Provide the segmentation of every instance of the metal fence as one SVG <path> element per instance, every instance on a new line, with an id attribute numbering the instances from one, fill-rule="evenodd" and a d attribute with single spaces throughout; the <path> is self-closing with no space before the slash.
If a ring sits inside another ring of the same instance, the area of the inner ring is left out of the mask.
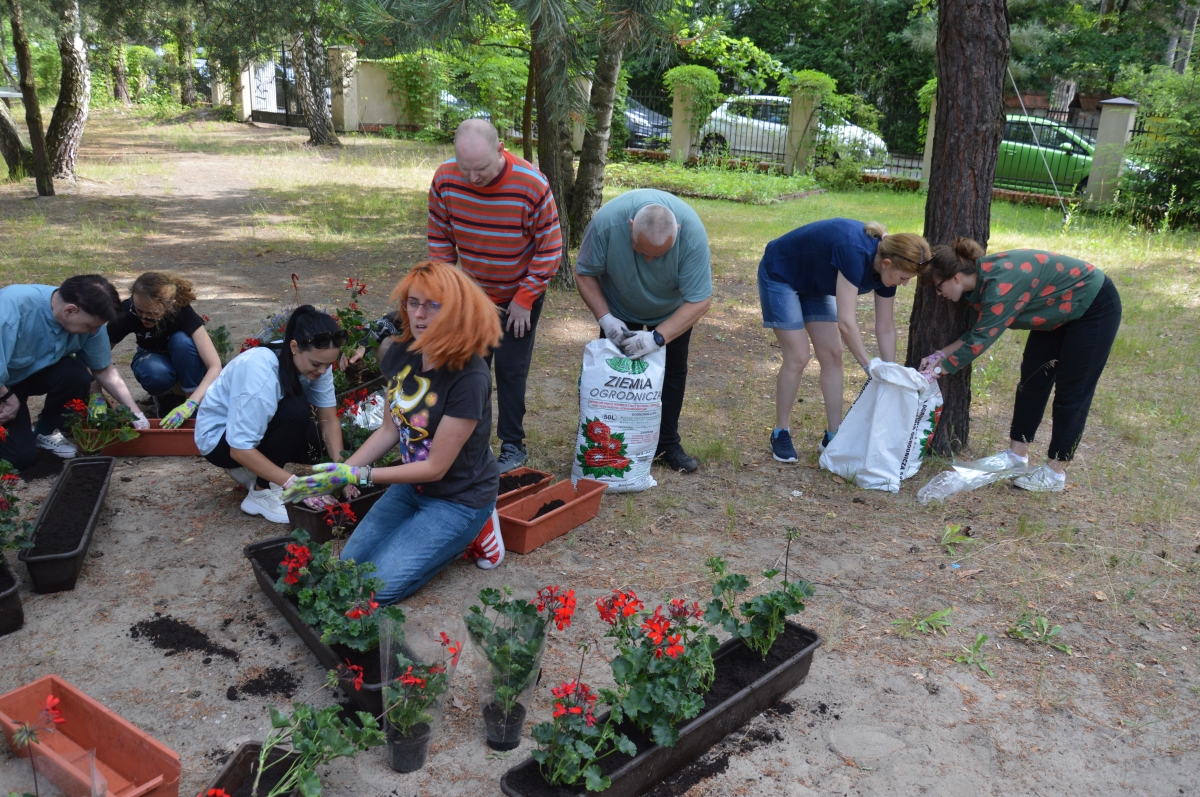
<path id="1" fill-rule="evenodd" d="M 1080 192 L 1086 187 L 1094 153 L 1097 123 L 1095 119 L 1081 124 L 1068 124 L 1043 117 L 1011 114 L 1006 117 L 1004 136 L 1000 145 L 995 180 L 995 188 L 1036 193 L 1051 193 L 1072 194 Z"/>
<path id="2" fill-rule="evenodd" d="M 624 147 L 629 148 L 657 150 L 669 150 L 671 141 L 672 111 L 672 97 L 665 93 L 638 92 L 627 95 L 624 99 L 623 119 L 625 130 Z"/>
<path id="3" fill-rule="evenodd" d="M 277 60 L 251 64 L 252 86 L 252 119 L 257 122 L 290 126 L 302 126 L 304 122 L 295 83 L 295 78 L 291 63 L 291 54 L 281 42 Z"/>
<path id="4" fill-rule="evenodd" d="M 790 111 L 790 98 L 762 95 L 730 96 L 713 111 L 700 127 L 697 139 L 701 154 L 706 156 L 729 157 L 768 163 L 782 163 L 786 152 Z"/>

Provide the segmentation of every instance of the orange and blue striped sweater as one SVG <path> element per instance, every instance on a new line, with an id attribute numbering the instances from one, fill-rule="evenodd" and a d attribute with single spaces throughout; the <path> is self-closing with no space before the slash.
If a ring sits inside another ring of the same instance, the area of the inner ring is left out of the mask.
<path id="1" fill-rule="evenodd" d="M 506 304 L 515 298 L 517 304 L 528 309 L 545 292 L 548 282 L 558 270 L 562 254 L 562 240 L 556 204 L 546 178 L 528 162 L 504 150 L 504 170 L 491 185 L 476 188 L 459 172 L 454 159 L 444 162 L 435 173 L 428 196 L 427 242 L 429 258 L 458 264 L 482 287 L 495 304 Z"/>

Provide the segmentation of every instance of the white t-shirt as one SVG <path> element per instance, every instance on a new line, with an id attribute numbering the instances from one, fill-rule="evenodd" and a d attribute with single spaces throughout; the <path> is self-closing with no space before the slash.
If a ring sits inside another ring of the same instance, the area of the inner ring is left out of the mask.
<path id="1" fill-rule="evenodd" d="M 198 448 L 203 455 L 214 451 L 224 433 L 230 447 L 243 450 L 255 448 L 259 445 L 283 395 L 279 379 L 279 362 L 277 353 L 265 347 L 257 347 L 242 353 L 229 362 L 208 389 L 198 410 L 194 436 Z M 331 368 L 314 382 L 300 375 L 300 384 L 310 404 L 319 408 L 337 406 Z"/>

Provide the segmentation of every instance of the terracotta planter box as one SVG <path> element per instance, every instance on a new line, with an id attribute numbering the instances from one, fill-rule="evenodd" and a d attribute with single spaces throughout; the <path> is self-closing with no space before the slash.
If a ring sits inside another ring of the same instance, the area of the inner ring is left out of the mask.
<path id="1" fill-rule="evenodd" d="M 74 588 L 92 539 L 99 512 L 105 499 L 115 462 L 112 457 L 81 457 L 68 460 L 38 511 L 31 536 L 33 547 L 21 551 L 17 558 L 26 564 L 36 593 L 43 594 L 69 590 Z"/>
<path id="2" fill-rule="evenodd" d="M 245 742 L 238 747 L 217 776 L 205 788 L 200 794 L 204 795 L 213 789 L 222 789 L 231 795 L 244 785 L 253 783 L 254 771 L 262 746 L 260 742 Z M 291 755 L 290 751 L 277 749 L 270 754 L 268 765 L 273 764 Z M 265 779 L 260 784 L 260 789 L 267 784 Z M 269 768 L 265 771 L 269 774 L 274 771 Z M 263 794 L 267 793 L 268 789 L 263 789 Z"/>
<path id="3" fill-rule="evenodd" d="M 563 481 L 527 496 L 499 510 L 501 530 L 506 550 L 519 554 L 526 554 L 595 517 L 598 513 L 602 495 L 607 488 L 607 483 L 589 479 L 580 479 L 574 487 L 570 481 Z M 566 504 L 535 519 L 534 516 L 546 503 L 561 499 Z"/>
<path id="4" fill-rule="evenodd" d="M 115 443 L 103 449 L 101 453 L 107 456 L 120 457 L 186 456 L 200 456 L 194 437 L 195 420 L 188 419 L 179 429 L 163 429 L 159 427 L 160 419 L 150 419 L 150 429 L 138 432 L 139 436 L 131 441 Z"/>
<path id="5" fill-rule="evenodd" d="M 17 756 L 28 756 L 27 748 L 14 748 L 13 737 L 19 722 L 35 722 L 48 694 L 61 700 L 58 707 L 65 720 L 54 732 L 41 734 L 37 752 L 49 780 L 66 794 L 89 794 L 90 772 L 76 766 L 74 762 L 86 759 L 87 751 L 95 749 L 97 768 L 108 782 L 107 797 L 178 797 L 181 767 L 179 755 L 56 675 L 49 675 L 0 696 L 0 724 L 10 748 Z"/>
<path id="6" fill-rule="evenodd" d="M 537 481 L 499 494 L 496 505 L 497 509 L 501 509 L 514 503 L 531 494 L 539 492 L 545 489 L 553 478 L 552 474 L 524 467 L 519 467 L 501 475 L 502 480 L 506 477 L 515 477 L 519 478 L 531 474 L 535 474 L 542 478 Z"/>
<path id="7" fill-rule="evenodd" d="M 354 690 L 349 678 L 341 678 L 342 691 L 356 708 L 377 717 L 383 712 L 380 656 L 378 649 L 365 652 L 359 652 L 343 646 L 332 647 L 322 642 L 319 630 L 308 625 L 301 619 L 297 605 L 292 598 L 275 590 L 274 585 L 278 578 L 278 566 L 285 556 L 286 546 L 293 541 L 290 537 L 281 537 L 250 544 L 244 548 L 244 555 L 251 563 L 256 580 L 262 591 L 298 634 L 325 670 L 334 670 L 344 666 L 347 659 L 353 664 L 363 667 L 364 682 L 360 690 Z"/>
<path id="8" fill-rule="evenodd" d="M 19 594 L 19 582 L 14 572 L 8 566 L 2 555 L 0 555 L 0 637 L 12 633 L 20 629 L 23 625 L 24 618 L 22 605 Z"/>
<path id="9" fill-rule="evenodd" d="M 805 680 L 815 651 L 823 642 L 816 632 L 788 621 L 784 634 L 777 639 L 765 662 L 739 639 L 732 639 L 723 644 L 714 655 L 716 674 L 702 713 L 681 727 L 679 740 L 674 747 L 663 747 L 638 737 L 637 729 L 620 727 L 638 746 L 638 753 L 633 759 L 617 752 L 602 761 L 601 767 L 611 779 L 610 787 L 597 795 L 601 797 L 638 797 L 703 754 L 727 735 L 772 705 Z M 512 797 L 580 797 L 597 794 L 588 792 L 582 787 L 568 788 L 551 786 L 542 778 L 536 762 L 531 757 L 507 772 L 501 780 L 501 792 Z"/>
<path id="10" fill-rule="evenodd" d="M 314 510 L 301 503 L 287 503 L 285 507 L 290 525 L 294 529 L 304 529 L 314 543 L 322 543 L 333 539 L 332 529 L 325 520 L 326 515 L 325 510 Z M 386 490 L 388 486 L 362 487 L 359 497 L 348 502 L 357 519 L 361 521 L 370 508 L 376 503 Z M 346 524 L 342 541 L 348 539 L 357 523 Z"/>

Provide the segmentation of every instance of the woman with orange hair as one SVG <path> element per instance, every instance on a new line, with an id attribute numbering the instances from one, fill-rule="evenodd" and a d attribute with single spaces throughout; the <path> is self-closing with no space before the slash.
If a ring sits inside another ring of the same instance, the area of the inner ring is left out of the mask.
<path id="1" fill-rule="evenodd" d="M 491 376 L 483 357 L 499 343 L 501 332 L 497 310 L 480 287 L 458 269 L 443 262 L 427 261 L 415 265 L 390 295 L 398 308 L 399 334 L 381 361 L 392 423 L 385 423 L 345 462 L 315 465 L 314 475 L 297 480 L 284 494 L 285 501 L 331 493 L 344 487 L 352 497 L 359 486 L 392 485 L 359 523 L 341 554 L 341 558 L 373 563 L 387 587 L 374 598 L 381 604 L 395 603 L 416 591 L 475 541 L 494 554 L 477 562 L 485 568 L 497 565 L 504 556 L 494 512 L 499 483 L 499 468 L 491 452 Z M 374 468 L 372 464 L 398 444 L 402 465 Z"/>

